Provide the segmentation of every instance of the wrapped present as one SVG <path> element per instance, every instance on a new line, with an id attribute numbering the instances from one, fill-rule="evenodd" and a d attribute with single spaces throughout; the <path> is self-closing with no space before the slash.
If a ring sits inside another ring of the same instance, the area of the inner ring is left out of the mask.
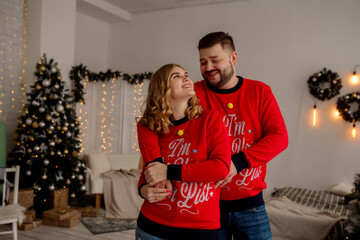
<path id="1" fill-rule="evenodd" d="M 28 224 L 33 223 L 33 222 L 35 218 L 35 211 L 33 210 L 27 210 L 26 209 L 24 218 L 23 223 Z"/>
<path id="2" fill-rule="evenodd" d="M 56 208 L 48 210 L 47 210 L 43 212 L 43 216 L 44 218 L 53 219 L 59 221 L 61 221 L 69 218 L 79 213 L 79 211 L 73 208 Z"/>
<path id="3" fill-rule="evenodd" d="M 24 223 L 19 226 L 19 229 L 24 230 L 24 231 L 33 229 L 42 225 L 43 224 L 43 220 L 41 219 L 36 219 L 31 223 Z"/>
<path id="4" fill-rule="evenodd" d="M 53 208 L 66 208 L 68 205 L 69 193 L 69 189 L 67 188 L 61 188 L 63 189 L 58 189 L 53 191 L 52 194 L 53 194 L 52 199 L 52 204 Z"/>
<path id="5" fill-rule="evenodd" d="M 52 219 L 53 218 L 44 217 L 44 225 L 55 226 L 62 227 L 66 227 L 70 228 L 80 222 L 81 218 L 81 214 L 79 211 L 75 210 L 75 215 L 73 215 L 69 217 L 62 220 Z"/>
<path id="6" fill-rule="evenodd" d="M 29 208 L 33 206 L 34 200 L 34 193 L 33 189 L 32 189 L 26 188 L 28 189 L 19 189 L 18 194 L 18 204 L 23 206 L 28 209 Z M 11 204 L 13 201 L 13 191 L 10 192 L 9 203 Z"/>
<path id="7" fill-rule="evenodd" d="M 98 217 L 99 215 L 99 209 L 97 208 L 95 208 L 91 206 L 87 206 L 85 207 L 77 209 L 81 212 L 83 218 L 84 217 Z"/>

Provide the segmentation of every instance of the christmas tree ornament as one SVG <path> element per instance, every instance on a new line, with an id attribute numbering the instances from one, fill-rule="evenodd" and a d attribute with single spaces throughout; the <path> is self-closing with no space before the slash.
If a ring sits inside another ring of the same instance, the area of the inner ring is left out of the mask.
<path id="1" fill-rule="evenodd" d="M 29 136 L 29 140 L 32 141 L 36 140 L 35 139 L 33 136 Z"/>
<path id="2" fill-rule="evenodd" d="M 50 192 L 51 191 L 55 190 L 55 188 L 54 184 L 51 184 L 49 187 Z"/>
<path id="3" fill-rule="evenodd" d="M 45 166 L 49 165 L 49 160 L 48 159 L 44 159 L 44 161 L 43 162 Z"/>
<path id="4" fill-rule="evenodd" d="M 50 153 L 51 156 L 54 156 L 55 154 L 54 150 L 53 152 L 52 150 Z"/>
<path id="5" fill-rule="evenodd" d="M 45 112 L 46 109 L 44 107 L 40 107 L 39 110 L 40 114 L 41 113 Z"/>
<path id="6" fill-rule="evenodd" d="M 82 185 L 80 189 L 82 191 L 86 191 L 86 186 L 84 185 Z"/>
<path id="7" fill-rule="evenodd" d="M 46 69 L 47 68 L 43 65 L 41 65 L 39 69 L 40 69 L 41 72 L 44 72 Z"/>
<path id="8" fill-rule="evenodd" d="M 68 154 L 69 153 L 68 149 L 64 149 L 64 154 Z"/>
<path id="9" fill-rule="evenodd" d="M 67 110 L 71 109 L 71 105 L 67 103 L 65 105 L 65 109 L 67 109 Z"/>
<path id="10" fill-rule="evenodd" d="M 27 150 L 27 153 L 32 153 L 32 151 L 29 147 Z"/>
<path id="11" fill-rule="evenodd" d="M 32 165 L 32 161 L 30 160 L 28 160 L 26 161 L 27 165 Z"/>
<path id="12" fill-rule="evenodd" d="M 42 128 L 46 126 L 45 122 L 41 121 L 39 124 L 40 127 Z"/>
<path id="13" fill-rule="evenodd" d="M 35 122 L 32 123 L 32 127 L 36 129 L 37 128 L 39 127 L 39 123 L 35 121 Z"/>
<path id="14" fill-rule="evenodd" d="M 57 126 L 56 128 L 57 130 L 61 130 L 61 126 Z"/>
<path id="15" fill-rule="evenodd" d="M 58 112 L 63 112 L 64 111 L 64 107 L 62 105 L 58 105 L 56 109 Z"/>
<path id="16" fill-rule="evenodd" d="M 72 135 L 71 132 L 67 132 L 66 135 L 69 139 Z"/>
<path id="17" fill-rule="evenodd" d="M 31 125 L 32 124 L 32 120 L 33 119 L 30 118 L 26 119 L 25 123 L 28 125 Z"/>
<path id="18" fill-rule="evenodd" d="M 52 67 L 51 70 L 52 73 L 56 73 L 57 72 L 57 68 L 56 67 Z"/>
<path id="19" fill-rule="evenodd" d="M 71 196 L 71 198 L 75 198 L 76 197 L 75 193 L 73 193 L 69 196 Z"/>
<path id="20" fill-rule="evenodd" d="M 66 182 L 67 185 L 71 184 L 71 183 L 70 179 L 67 179 Z"/>
<path id="21" fill-rule="evenodd" d="M 49 87 L 51 83 L 50 82 L 48 79 L 44 79 L 42 82 L 42 86 L 47 87 Z"/>
<path id="22" fill-rule="evenodd" d="M 39 89 L 40 91 L 42 87 L 41 86 L 41 85 L 37 84 L 35 87 L 35 89 L 39 91 Z"/>
<path id="23" fill-rule="evenodd" d="M 42 179 L 45 180 L 47 179 L 47 176 L 45 172 L 42 176 Z"/>
<path id="24" fill-rule="evenodd" d="M 53 131 L 55 128 L 52 124 L 49 128 L 49 129 Z"/>
<path id="25" fill-rule="evenodd" d="M 47 121 L 51 121 L 52 119 L 53 118 L 49 115 L 46 115 L 46 119 Z"/>
<path id="26" fill-rule="evenodd" d="M 34 148 L 34 152 L 35 150 L 36 152 L 40 150 L 40 147 L 36 145 Z"/>
<path id="27" fill-rule="evenodd" d="M 31 176 L 32 172 L 29 170 L 27 170 L 26 173 L 27 176 Z"/>
<path id="28" fill-rule="evenodd" d="M 57 84 L 55 84 L 54 87 L 55 89 L 59 89 L 61 87 Z"/>

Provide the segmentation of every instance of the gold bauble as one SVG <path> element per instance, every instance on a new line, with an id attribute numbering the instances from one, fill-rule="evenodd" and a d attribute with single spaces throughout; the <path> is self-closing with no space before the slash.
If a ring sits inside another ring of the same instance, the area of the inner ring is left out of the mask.
<path id="1" fill-rule="evenodd" d="M 56 128 L 57 130 L 61 130 L 61 126 L 59 124 Z"/>
<path id="2" fill-rule="evenodd" d="M 52 130 L 48 130 L 48 133 L 51 134 L 52 134 Z"/>
<path id="3" fill-rule="evenodd" d="M 69 125 L 73 128 L 76 126 L 74 125 L 76 124 L 72 123 Z"/>
<path id="4" fill-rule="evenodd" d="M 66 182 L 66 184 L 70 185 L 71 183 L 70 179 L 67 179 Z"/>
<path id="5" fill-rule="evenodd" d="M 53 118 L 49 115 L 46 115 L 46 119 L 47 121 L 51 121 L 52 119 Z"/>
<path id="6" fill-rule="evenodd" d="M 30 141 L 34 141 L 35 140 L 33 136 L 30 136 L 29 139 Z"/>
<path id="7" fill-rule="evenodd" d="M 68 127 L 66 126 L 65 125 L 62 129 L 64 130 L 62 131 L 66 131 L 64 132 L 68 131 Z"/>
<path id="8" fill-rule="evenodd" d="M 59 80 L 63 79 L 62 78 L 60 75 L 56 78 Z"/>
<path id="9" fill-rule="evenodd" d="M 26 151 L 29 153 L 33 152 L 32 151 L 30 148 Z"/>
<path id="10" fill-rule="evenodd" d="M 65 107 L 66 109 L 70 109 L 71 107 L 71 105 L 67 103 L 66 102 Z"/>
<path id="11" fill-rule="evenodd" d="M 71 198 L 75 198 L 75 194 L 73 192 L 71 195 Z"/>
<path id="12" fill-rule="evenodd" d="M 36 90 L 40 90 L 41 89 L 41 85 L 37 84 L 36 84 L 35 88 Z"/>
<path id="13" fill-rule="evenodd" d="M 39 125 L 36 121 L 32 123 L 32 127 L 36 129 L 37 127 L 38 129 Z"/>
<path id="14" fill-rule="evenodd" d="M 22 128 L 25 128 L 26 126 L 26 124 L 22 124 Z"/>
<path id="15" fill-rule="evenodd" d="M 29 113 L 28 108 L 24 108 L 24 111 L 27 115 Z"/>
<path id="16" fill-rule="evenodd" d="M 57 141 L 59 144 L 62 142 L 62 139 L 58 138 Z"/>
<path id="17" fill-rule="evenodd" d="M 49 97 L 50 100 L 53 100 L 54 99 L 54 95 L 52 94 L 50 94 Z"/>
<path id="18" fill-rule="evenodd" d="M 78 156 L 78 152 L 75 150 L 73 150 L 72 155 L 73 157 L 77 157 Z"/>
<path id="19" fill-rule="evenodd" d="M 43 65 L 40 66 L 40 71 L 42 71 L 42 72 L 46 70 L 46 67 Z"/>
<path id="20" fill-rule="evenodd" d="M 56 155 L 55 154 L 54 151 L 51 151 L 50 154 L 52 156 Z"/>
<path id="21" fill-rule="evenodd" d="M 68 149 L 65 149 L 64 152 L 64 154 L 68 154 Z"/>

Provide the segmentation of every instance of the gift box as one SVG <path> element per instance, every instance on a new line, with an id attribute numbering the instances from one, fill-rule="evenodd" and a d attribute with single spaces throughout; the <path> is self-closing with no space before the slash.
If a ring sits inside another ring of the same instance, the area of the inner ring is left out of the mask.
<path id="1" fill-rule="evenodd" d="M 34 193 L 33 189 L 19 189 L 18 194 L 18 204 L 22 206 L 23 206 L 28 209 L 29 208 L 33 206 L 34 200 Z M 13 200 L 13 192 L 11 189 L 9 199 L 9 203 L 12 204 Z"/>
<path id="2" fill-rule="evenodd" d="M 81 208 L 77 209 L 81 212 L 82 217 L 98 217 L 99 215 L 99 209 L 97 208 L 91 207 L 93 206 L 88 206 L 86 207 Z"/>
<path id="3" fill-rule="evenodd" d="M 26 210 L 24 216 L 24 218 L 23 223 L 28 224 L 33 223 L 33 222 L 35 218 L 35 211 L 33 210 Z"/>
<path id="4" fill-rule="evenodd" d="M 44 225 L 54 226 L 61 227 L 66 227 L 70 228 L 74 226 L 75 225 L 80 222 L 81 218 L 81 213 L 78 211 L 76 211 L 76 214 L 65 219 L 60 221 L 60 220 L 44 217 Z"/>
<path id="5" fill-rule="evenodd" d="M 24 230 L 24 231 L 33 229 L 42 225 L 43 224 L 43 220 L 41 219 L 36 219 L 31 223 L 24 223 L 19 226 L 19 229 Z"/>
<path id="6" fill-rule="evenodd" d="M 78 210 L 69 208 L 58 208 L 54 209 L 51 209 L 43 212 L 44 221 L 44 225 L 56 226 L 61 227 L 71 227 L 75 225 L 80 222 L 81 217 L 81 213 Z"/>
<path id="7" fill-rule="evenodd" d="M 52 204 L 53 208 L 66 208 L 68 205 L 69 194 L 69 190 L 68 188 L 64 188 L 62 189 L 58 189 L 53 191 L 52 194 Z"/>

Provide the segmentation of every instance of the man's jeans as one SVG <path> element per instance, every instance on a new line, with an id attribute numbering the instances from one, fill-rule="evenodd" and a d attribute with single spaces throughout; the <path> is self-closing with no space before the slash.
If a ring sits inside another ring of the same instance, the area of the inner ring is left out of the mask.
<path id="1" fill-rule="evenodd" d="M 270 225 L 267 213 L 265 209 L 265 204 L 255 208 L 237 212 L 221 212 L 221 227 L 219 232 L 220 240 L 231 240 L 233 235 L 234 240 L 272 240 Z"/>

